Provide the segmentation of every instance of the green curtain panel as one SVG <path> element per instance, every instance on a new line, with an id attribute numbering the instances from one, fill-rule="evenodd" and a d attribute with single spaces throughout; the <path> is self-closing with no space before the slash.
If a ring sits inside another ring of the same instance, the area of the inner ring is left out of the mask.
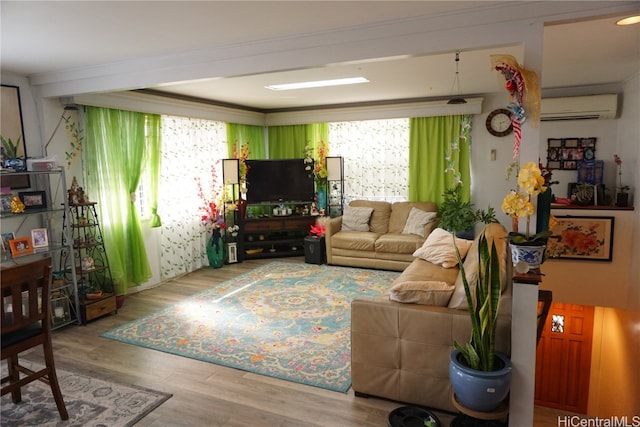
<path id="1" fill-rule="evenodd" d="M 226 123 L 228 151 L 228 158 L 234 158 L 234 150 L 237 146 L 238 152 L 243 144 L 247 143 L 249 148 L 250 154 L 249 158 L 254 159 L 266 159 L 266 152 L 264 140 L 264 127 L 253 125 L 246 125 L 231 123 Z"/>
<path id="2" fill-rule="evenodd" d="M 409 201 L 434 201 L 439 205 L 443 200 L 443 192 L 454 185 L 458 177 L 462 184 L 462 196 L 465 201 L 470 201 L 470 138 L 469 117 L 457 115 L 453 116 L 444 116 L 417 118 L 410 118 L 409 173 Z"/>
<path id="3" fill-rule="evenodd" d="M 316 123 L 314 124 L 275 126 L 268 128 L 268 151 L 270 159 L 303 158 L 305 154 L 305 149 L 309 144 L 315 154 L 317 147 L 321 141 L 328 142 L 328 125 L 325 123 Z"/>
<path id="4" fill-rule="evenodd" d="M 300 158 L 304 157 L 305 147 L 308 143 L 307 138 L 307 125 L 288 125 L 284 126 L 274 126 L 268 128 L 268 159 L 277 159 Z"/>
<path id="5" fill-rule="evenodd" d="M 150 155 L 149 150 L 158 150 L 159 142 L 160 116 L 141 113 L 94 107 L 87 107 L 86 121 L 87 125 L 85 153 L 86 157 L 87 189 L 94 200 L 98 202 L 103 228 L 104 240 L 117 295 L 124 295 L 130 286 L 142 284 L 152 278 L 134 195 L 137 190 L 142 172 Z"/>
<path id="6" fill-rule="evenodd" d="M 148 159 L 149 191 L 149 204 L 151 212 L 150 224 L 153 229 L 161 226 L 162 222 L 158 212 L 158 202 L 162 152 L 161 151 L 161 116 L 157 115 L 149 115 L 147 122 Z"/>
<path id="7" fill-rule="evenodd" d="M 306 125 L 306 140 L 308 145 L 312 148 L 314 155 L 317 153 L 321 142 L 324 142 L 326 150 L 325 156 L 329 156 L 329 145 L 328 141 L 329 127 L 327 123 L 317 123 L 313 124 Z"/>

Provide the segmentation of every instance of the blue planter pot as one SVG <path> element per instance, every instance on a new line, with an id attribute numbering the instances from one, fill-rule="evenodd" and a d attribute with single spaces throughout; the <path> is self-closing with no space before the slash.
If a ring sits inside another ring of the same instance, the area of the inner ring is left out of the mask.
<path id="1" fill-rule="evenodd" d="M 519 262 L 524 262 L 529 265 L 530 269 L 538 269 L 544 260 L 544 253 L 547 245 L 516 244 L 510 243 L 510 247 L 512 254 L 512 261 L 515 266 Z"/>
<path id="2" fill-rule="evenodd" d="M 496 366 L 500 369 L 490 372 L 478 371 L 463 365 L 459 359 L 461 355 L 459 351 L 454 349 L 450 354 L 449 375 L 451 384 L 454 392 L 459 403 L 465 407 L 472 410 L 484 412 L 490 412 L 498 408 L 506 398 L 509 392 L 511 380 L 511 362 L 506 356 L 496 353 Z"/>

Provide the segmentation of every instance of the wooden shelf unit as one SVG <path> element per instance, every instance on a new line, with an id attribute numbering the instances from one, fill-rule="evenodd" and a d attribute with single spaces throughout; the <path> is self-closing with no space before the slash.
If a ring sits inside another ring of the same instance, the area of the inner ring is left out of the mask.
<path id="1" fill-rule="evenodd" d="M 273 216 L 254 218 L 246 218 L 241 220 L 241 230 L 239 241 L 239 256 L 241 260 L 248 259 L 295 256 L 304 255 L 304 237 L 309 235 L 311 225 L 315 224 L 317 216 L 289 215 L 291 216 Z"/>

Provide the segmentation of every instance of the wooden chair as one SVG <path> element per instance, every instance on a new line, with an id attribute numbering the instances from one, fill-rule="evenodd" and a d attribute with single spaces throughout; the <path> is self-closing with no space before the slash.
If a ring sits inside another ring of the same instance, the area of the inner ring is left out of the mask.
<path id="1" fill-rule="evenodd" d="M 8 268 L 1 271 L 1 299 L 0 304 L 2 308 L 1 341 L 1 360 L 7 360 L 8 375 L 1 379 L 1 396 L 11 392 L 13 402 L 18 403 L 22 400 L 21 387 L 38 379 L 50 385 L 61 418 L 65 421 L 69 418 L 56 375 L 52 346 L 49 313 L 49 294 L 51 279 L 51 258 L 47 257 L 37 261 Z M 45 367 L 37 372 L 20 365 L 19 354 L 28 349 L 43 345 Z"/>

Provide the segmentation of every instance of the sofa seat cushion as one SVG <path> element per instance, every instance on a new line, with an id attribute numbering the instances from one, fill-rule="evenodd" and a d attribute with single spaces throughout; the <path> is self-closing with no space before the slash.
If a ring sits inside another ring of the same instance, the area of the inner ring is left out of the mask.
<path id="1" fill-rule="evenodd" d="M 370 232 L 344 231 L 340 231 L 332 236 L 332 248 L 361 251 L 368 251 L 372 252 L 375 251 L 375 244 L 380 235 L 376 233 Z"/>
<path id="2" fill-rule="evenodd" d="M 444 282 L 450 285 L 454 285 L 458 276 L 459 268 L 444 268 L 442 267 L 419 258 L 415 258 L 411 264 L 407 267 L 399 277 L 394 280 L 391 285 L 392 287 L 400 283 L 405 282 L 430 281 Z"/>
<path id="3" fill-rule="evenodd" d="M 379 236 L 375 242 L 375 251 L 381 253 L 390 253 L 413 254 L 417 248 L 421 247 L 424 241 L 424 238 L 417 235 L 411 235 L 396 233 L 388 233 Z"/>
<path id="4" fill-rule="evenodd" d="M 405 303 L 412 303 L 436 306 L 446 307 L 453 293 L 455 288 L 454 284 L 458 275 L 459 268 L 445 268 L 419 258 L 416 258 L 403 272 L 401 275 L 392 282 L 389 292 L 389 298 L 393 301 Z"/>
<path id="5" fill-rule="evenodd" d="M 444 282 L 419 280 L 420 281 L 404 281 L 393 286 L 389 291 L 389 296 L 390 300 L 405 303 L 412 303 L 425 305 L 446 307 L 455 288 L 455 286 Z"/>

